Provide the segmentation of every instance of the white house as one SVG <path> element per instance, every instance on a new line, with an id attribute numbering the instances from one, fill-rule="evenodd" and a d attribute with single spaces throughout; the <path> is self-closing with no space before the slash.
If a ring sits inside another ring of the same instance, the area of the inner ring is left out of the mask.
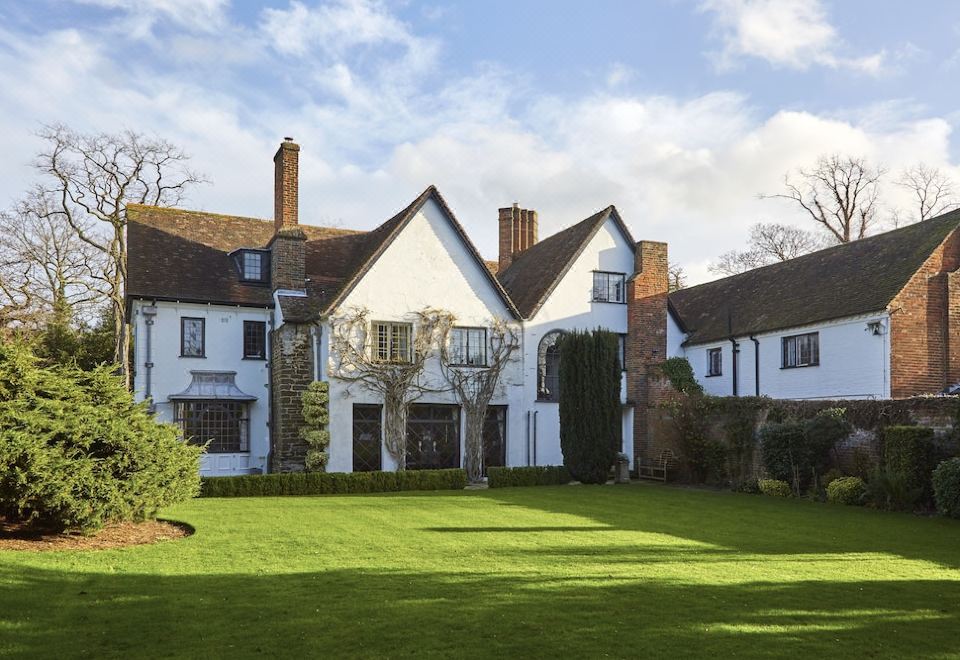
<path id="1" fill-rule="evenodd" d="M 560 464 L 556 338 L 564 331 L 602 327 L 625 336 L 628 330 L 628 301 L 637 245 L 613 206 L 539 242 L 536 213 L 512 206 L 499 211 L 500 258 L 496 265 L 483 261 L 439 192 L 431 186 L 402 211 L 369 233 L 304 225 L 299 223 L 298 146 L 285 140 L 275 156 L 275 217 L 273 221 L 146 206 L 130 205 L 128 302 L 135 335 L 134 388 L 137 398 L 151 401 L 161 418 L 181 424 L 187 437 L 211 439 L 201 469 L 208 476 L 302 469 L 305 445 L 300 436 L 300 393 L 313 379 L 330 382 L 329 471 L 394 469 L 397 461 L 384 446 L 382 402 L 374 392 L 336 377 L 331 335 L 340 315 L 363 309 L 370 320 L 370 351 L 382 351 L 384 359 L 401 359 L 416 331 L 415 313 L 426 308 L 443 309 L 457 319 L 449 340 L 468 368 L 483 366 L 489 346 L 489 330 L 496 319 L 508 321 L 521 341 L 515 359 L 502 374 L 500 390 L 491 402 L 484 428 L 486 465 Z M 438 361 L 428 360 L 423 379 L 438 386 L 410 406 L 405 461 L 409 468 L 459 467 L 463 462 L 464 419 L 453 393 L 444 390 Z M 633 413 L 624 388 L 625 449 L 632 443 Z"/>
<path id="2" fill-rule="evenodd" d="M 706 393 L 717 395 L 760 395 L 785 399 L 835 399 L 900 398 L 941 391 L 960 381 L 960 237 L 956 231 L 960 213 L 952 212 L 937 218 L 705 284 L 673 292 L 669 297 L 668 354 L 687 358 Z"/>

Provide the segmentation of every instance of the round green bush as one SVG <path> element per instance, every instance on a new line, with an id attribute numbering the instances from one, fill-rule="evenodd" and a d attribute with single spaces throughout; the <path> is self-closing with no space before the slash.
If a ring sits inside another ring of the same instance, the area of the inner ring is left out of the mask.
<path id="1" fill-rule="evenodd" d="M 154 516 L 160 508 L 199 494 L 199 459 L 202 449 L 180 441 L 177 427 L 156 422 L 144 403 L 137 404 L 121 379 L 105 366 L 87 372 L 73 366 L 42 366 L 23 342 L 0 342 L 0 482 L 0 514 L 8 519 L 49 529 L 93 531 L 107 522 L 145 519 Z"/>
<path id="2" fill-rule="evenodd" d="M 934 496 L 938 511 L 943 515 L 955 518 L 960 518 L 960 457 L 942 461 L 933 472 L 932 479 L 934 492 Z"/>
<path id="3" fill-rule="evenodd" d="M 785 481 L 774 479 L 759 479 L 758 484 L 760 492 L 765 495 L 779 497 L 792 497 L 794 494 L 789 484 Z"/>
<path id="4" fill-rule="evenodd" d="M 860 477 L 841 477 L 831 481 L 826 488 L 827 498 L 829 502 L 849 505 L 858 505 L 863 504 L 866 494 L 866 484 Z"/>

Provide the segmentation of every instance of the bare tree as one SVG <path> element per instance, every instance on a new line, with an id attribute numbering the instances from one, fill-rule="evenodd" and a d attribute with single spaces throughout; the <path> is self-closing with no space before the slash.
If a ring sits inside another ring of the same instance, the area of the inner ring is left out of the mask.
<path id="1" fill-rule="evenodd" d="M 469 481 L 476 484 L 482 481 L 484 469 L 484 454 L 483 431 L 487 410 L 491 400 L 503 387 L 502 376 L 504 371 L 515 359 L 514 354 L 520 349 L 519 334 L 515 328 L 502 319 L 494 319 L 490 326 L 487 361 L 483 367 L 460 367 L 451 359 L 446 335 L 440 338 L 441 358 L 441 368 L 446 379 L 463 408 L 465 417 L 465 467 Z"/>
<path id="2" fill-rule="evenodd" d="M 440 339 L 446 336 L 454 318 L 448 312 L 432 309 L 426 309 L 411 315 L 412 330 L 406 346 L 400 341 L 402 358 L 394 360 L 382 359 L 373 344 L 369 309 L 353 308 L 331 320 L 331 341 L 330 352 L 332 361 L 331 376 L 351 385 L 355 384 L 382 397 L 384 408 L 384 423 L 385 445 L 400 469 L 405 469 L 407 421 L 410 405 L 425 393 L 441 391 L 449 388 L 430 382 L 425 373 L 426 362 L 433 356 L 437 355 Z"/>
<path id="3" fill-rule="evenodd" d="M 916 210 L 913 216 L 913 221 L 922 221 L 940 215 L 958 207 L 960 203 L 957 199 L 953 182 L 951 178 L 938 168 L 927 166 L 921 162 L 903 170 L 895 184 L 909 190 L 915 195 Z M 895 211 L 893 218 L 895 226 L 901 224 L 900 214 Z"/>
<path id="4" fill-rule="evenodd" d="M 90 322 L 104 299 L 101 285 L 103 265 L 102 255 L 82 240 L 62 216 L 48 212 L 44 198 L 30 195 L 8 212 L 0 213 L 0 309 L 0 324 L 36 325 L 53 322 L 65 327 L 74 322 Z"/>
<path id="5" fill-rule="evenodd" d="M 33 197 L 40 200 L 45 217 L 57 216 L 71 227 L 81 241 L 106 257 L 102 273 L 106 294 L 113 310 L 115 337 L 114 358 L 126 374 L 129 344 L 124 301 L 127 266 L 126 236 L 127 204 L 134 203 L 163 206 L 179 205 L 190 186 L 204 180 L 186 167 L 188 157 L 178 148 L 167 141 L 128 131 L 115 134 L 79 134 L 61 124 L 43 128 L 39 135 L 48 143 L 39 156 L 35 166 L 50 180 L 38 188 Z"/>
<path id="6" fill-rule="evenodd" d="M 835 154 L 820 157 L 813 169 L 799 169 L 796 178 L 788 174 L 785 178 L 786 193 L 770 195 L 761 195 L 761 198 L 782 198 L 794 201 L 819 225 L 825 229 L 839 242 L 844 243 L 863 238 L 875 222 L 878 209 L 879 183 L 886 171 L 881 167 L 872 165 L 864 159 Z"/>
<path id="7" fill-rule="evenodd" d="M 668 292 L 676 291 L 685 288 L 687 285 L 687 276 L 683 267 L 678 264 L 670 263 L 672 264 L 668 264 Z"/>
<path id="8" fill-rule="evenodd" d="M 717 261 L 708 265 L 708 270 L 721 275 L 732 275 L 770 264 L 795 258 L 824 247 L 825 242 L 822 237 L 808 231 L 789 225 L 777 223 L 757 223 L 750 228 L 749 247 L 745 250 L 727 252 L 721 255 Z"/>

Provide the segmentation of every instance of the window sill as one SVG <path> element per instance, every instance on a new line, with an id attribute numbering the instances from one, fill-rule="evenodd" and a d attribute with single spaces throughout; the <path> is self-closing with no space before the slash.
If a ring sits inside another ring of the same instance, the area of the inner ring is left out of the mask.
<path id="1" fill-rule="evenodd" d="M 716 377 L 720 377 L 724 374 L 720 373 L 715 373 L 717 374 L 705 374 L 704 378 Z"/>
<path id="2" fill-rule="evenodd" d="M 184 355 L 180 354 L 178 358 L 191 359 L 206 359 L 207 355 Z"/>
<path id="3" fill-rule="evenodd" d="M 818 363 L 814 363 L 810 364 L 803 365 L 781 366 L 780 368 L 781 370 L 802 369 L 802 368 L 817 367 L 821 365 Z"/>
<path id="4" fill-rule="evenodd" d="M 625 305 L 628 303 L 625 301 L 617 301 L 601 300 L 593 299 L 589 302 L 596 303 L 614 304 L 619 305 Z"/>
<path id="5" fill-rule="evenodd" d="M 265 361 L 268 359 L 265 357 L 259 357 L 245 356 L 241 358 L 243 359 L 241 360 L 257 361 Z"/>
<path id="6" fill-rule="evenodd" d="M 489 365 L 485 364 L 480 365 L 478 364 L 456 364 L 452 363 L 447 366 L 459 368 L 465 368 L 482 369 L 489 368 Z"/>
<path id="7" fill-rule="evenodd" d="M 535 403 L 551 403 L 558 404 L 560 400 L 556 399 L 549 399 L 537 398 Z"/>

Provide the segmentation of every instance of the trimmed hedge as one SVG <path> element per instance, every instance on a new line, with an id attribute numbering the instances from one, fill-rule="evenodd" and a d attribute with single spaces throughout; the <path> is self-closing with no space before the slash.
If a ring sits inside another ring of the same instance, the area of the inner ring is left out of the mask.
<path id="1" fill-rule="evenodd" d="M 954 458 L 940 463 L 933 473 L 932 478 L 935 499 L 938 512 L 949 517 L 960 519 L 960 458 Z"/>
<path id="2" fill-rule="evenodd" d="M 759 489 L 762 494 L 770 496 L 790 498 L 794 495 L 792 488 L 786 481 L 774 479 L 761 479 L 757 481 Z"/>
<path id="3" fill-rule="evenodd" d="M 493 488 L 535 486 L 548 485 L 564 485 L 570 483 L 572 478 L 567 468 L 562 466 L 492 467 L 487 468 L 488 478 L 488 487 Z"/>
<path id="4" fill-rule="evenodd" d="M 932 428 L 920 426 L 891 426 L 883 431 L 884 462 L 886 470 L 900 476 L 905 482 L 906 488 L 918 490 L 921 499 L 928 500 L 932 494 L 931 473 L 935 466 L 933 462 L 934 452 L 934 433 Z"/>
<path id="5" fill-rule="evenodd" d="M 298 496 L 310 495 L 368 493 L 425 490 L 462 490 L 467 484 L 466 472 L 462 469 L 443 469 L 439 470 L 409 470 L 392 472 L 378 471 L 369 472 L 335 473 L 306 472 L 226 477 L 206 477 L 202 479 L 201 497 Z"/>
<path id="6" fill-rule="evenodd" d="M 865 482 L 860 477 L 841 477 L 831 481 L 826 488 L 826 492 L 828 501 L 834 503 L 850 505 L 860 505 L 864 503 L 867 491 Z"/>

